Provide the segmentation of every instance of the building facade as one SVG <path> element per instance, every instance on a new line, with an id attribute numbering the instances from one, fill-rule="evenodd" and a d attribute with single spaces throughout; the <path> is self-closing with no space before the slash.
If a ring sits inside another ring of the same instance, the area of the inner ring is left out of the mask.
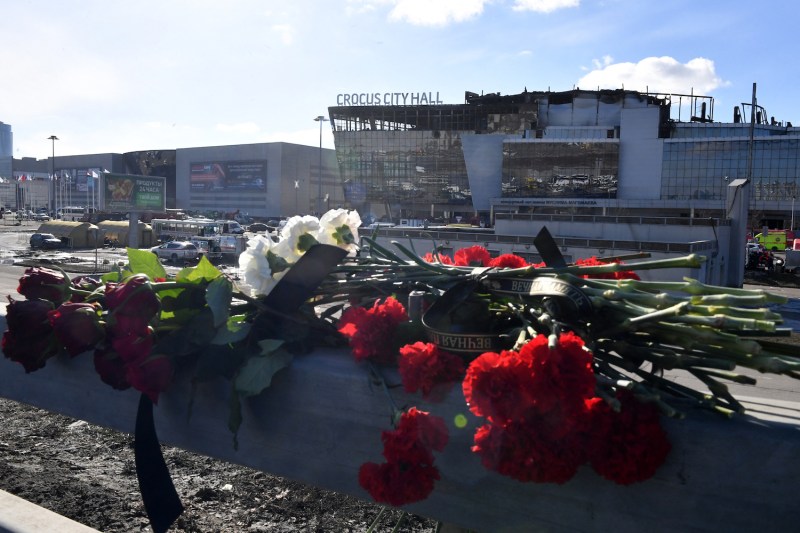
<path id="1" fill-rule="evenodd" d="M 184 210 L 200 212 L 217 211 L 223 213 L 237 212 L 261 219 L 286 217 L 298 214 L 310 214 L 344 206 L 344 199 L 333 150 L 287 143 L 260 143 L 254 144 L 177 149 L 176 154 L 175 177 L 177 206 Z"/>
<path id="2" fill-rule="evenodd" d="M 560 92 L 528 92 L 512 95 L 466 93 L 464 104 L 338 106 L 329 108 L 344 193 L 349 205 L 364 213 L 376 213 L 393 218 L 494 219 L 495 213 L 602 214 L 615 213 L 724 218 L 727 185 L 735 179 L 749 179 L 751 184 L 750 227 L 789 228 L 793 219 L 793 200 L 800 191 L 800 129 L 768 118 L 765 110 L 754 102 L 732 110 L 732 123 L 714 122 L 712 97 L 644 93 L 623 90 L 577 91 Z"/>

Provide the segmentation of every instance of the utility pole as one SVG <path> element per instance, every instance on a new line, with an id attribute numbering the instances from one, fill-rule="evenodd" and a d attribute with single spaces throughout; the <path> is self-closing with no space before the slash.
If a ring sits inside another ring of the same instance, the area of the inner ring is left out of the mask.
<path id="1" fill-rule="evenodd" d="M 52 135 L 48 138 L 52 143 L 51 171 L 50 180 L 50 184 L 48 190 L 50 194 L 50 198 L 49 201 L 50 205 L 49 207 L 55 219 L 56 212 L 55 199 L 55 158 L 54 151 L 55 141 L 60 139 L 56 135 Z"/>
<path id="2" fill-rule="evenodd" d="M 324 116 L 320 115 L 313 119 L 318 122 L 320 126 L 319 147 L 319 167 L 318 182 L 317 205 L 317 216 L 322 216 L 322 127 L 324 122 L 329 121 Z"/>

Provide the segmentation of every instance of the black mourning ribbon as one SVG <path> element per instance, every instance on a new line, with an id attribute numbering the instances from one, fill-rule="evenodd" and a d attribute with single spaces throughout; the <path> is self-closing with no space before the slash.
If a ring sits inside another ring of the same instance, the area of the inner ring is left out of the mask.
<path id="1" fill-rule="evenodd" d="M 543 226 L 537 235 L 534 239 L 534 244 L 547 267 L 554 268 L 562 268 L 567 266 L 566 261 L 560 251 L 557 244 L 550 233 L 546 226 Z"/>
<path id="2" fill-rule="evenodd" d="M 175 488 L 163 457 L 159 441 L 155 430 L 153 412 L 153 403 L 146 394 L 141 394 L 136 418 L 134 447 L 136 471 L 143 503 L 154 533 L 162 533 L 167 531 L 171 525 L 180 515 L 184 509 Z"/>
<path id="3" fill-rule="evenodd" d="M 143 503 L 154 533 L 164 533 L 182 513 L 184 509 L 173 483 L 164 459 L 154 425 L 153 404 L 149 397 L 142 393 L 136 417 L 134 448 L 136 471 Z M 266 304 L 278 312 L 288 313 L 294 311 L 308 299 L 316 288 L 333 268 L 347 255 L 347 251 L 337 246 L 317 244 L 309 249 L 289 270 L 268 295 Z"/>

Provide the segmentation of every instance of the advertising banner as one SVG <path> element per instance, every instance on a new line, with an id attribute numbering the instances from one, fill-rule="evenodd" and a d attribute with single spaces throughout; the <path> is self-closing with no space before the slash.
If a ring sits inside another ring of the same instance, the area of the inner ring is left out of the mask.
<path id="1" fill-rule="evenodd" d="M 266 191 L 267 160 L 251 160 L 249 161 L 217 161 L 193 162 L 190 166 L 190 189 L 194 192 L 208 191 L 245 190 Z"/>
<path id="2" fill-rule="evenodd" d="M 133 212 L 142 211 L 164 211 L 166 207 L 166 178 L 155 176 L 127 175 L 122 174 L 104 173 L 101 178 L 103 180 L 102 187 L 102 209 L 109 211 Z"/>

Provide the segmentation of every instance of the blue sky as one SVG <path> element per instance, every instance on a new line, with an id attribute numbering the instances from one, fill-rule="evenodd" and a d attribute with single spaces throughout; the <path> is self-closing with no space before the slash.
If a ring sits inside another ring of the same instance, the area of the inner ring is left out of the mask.
<path id="1" fill-rule="evenodd" d="M 0 57 L 0 120 L 13 126 L 15 157 L 48 158 L 52 149 L 48 136 L 56 134 L 55 156 L 280 141 L 319 146 L 319 124 L 312 119 L 336 104 L 337 94 L 369 92 L 438 92 L 444 103 L 463 103 L 464 92 L 513 94 L 523 91 L 617 88 L 714 96 L 714 120 L 732 121 L 733 106 L 750 100 L 754 81 L 758 85 L 758 101 L 775 120 L 800 124 L 798 41 L 799 4 L 789 1 L 685 0 L 295 0 L 286 3 L 269 0 L 139 0 L 135 2 L 80 0 L 69 2 L 3 0 L 0 30 L 4 44 Z M 329 124 L 324 124 L 322 146 L 333 148 Z"/>

